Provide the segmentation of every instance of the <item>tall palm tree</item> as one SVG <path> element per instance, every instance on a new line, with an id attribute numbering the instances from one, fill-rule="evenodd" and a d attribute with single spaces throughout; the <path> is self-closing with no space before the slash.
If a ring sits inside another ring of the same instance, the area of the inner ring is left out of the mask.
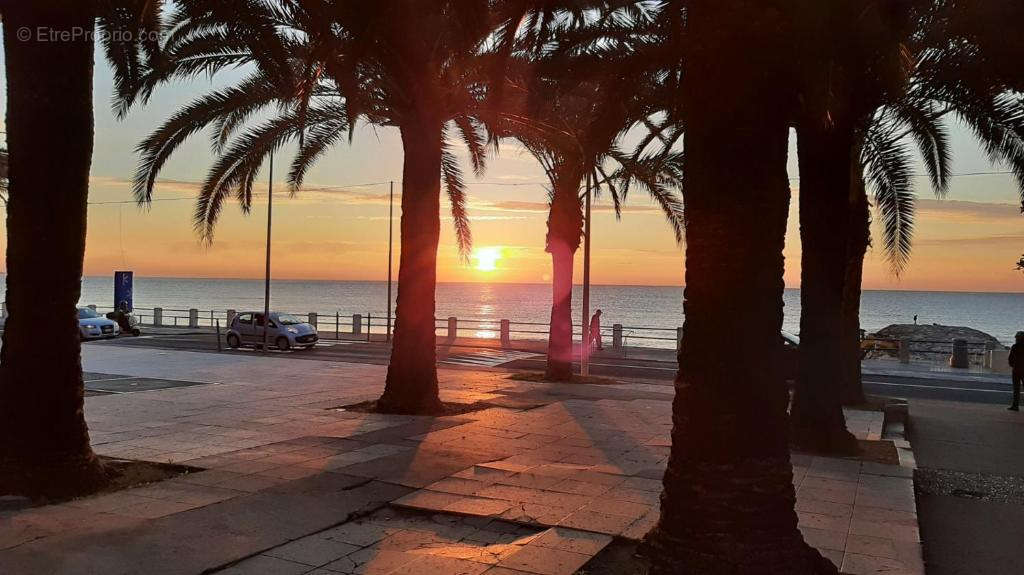
<path id="1" fill-rule="evenodd" d="M 790 52 L 793 14 L 755 2 L 690 2 L 683 13 L 669 12 L 664 17 L 684 24 L 685 80 L 681 91 L 684 126 L 684 183 L 686 255 L 685 319 L 673 411 L 672 449 L 664 480 L 660 521 L 647 539 L 654 573 L 836 573 L 836 567 L 805 543 L 798 529 L 787 433 L 787 394 L 780 363 L 783 283 L 783 247 L 788 209 L 789 188 L 786 167 L 789 119 L 795 98 L 788 69 L 796 54 Z"/>
<path id="2" fill-rule="evenodd" d="M 107 35 L 104 46 L 115 69 L 119 95 L 134 79 L 132 71 L 139 67 L 141 31 L 152 31 L 159 9 L 158 3 L 114 2 L 63 2 L 5 3 L 2 10 L 7 88 L 7 139 L 9 147 L 9 186 L 6 204 L 8 233 L 6 290 L 7 316 L 0 355 L 0 493 L 51 496 L 63 496 L 94 491 L 107 481 L 106 471 L 91 449 L 83 411 L 84 399 L 77 312 L 84 258 L 89 171 L 93 146 L 92 82 L 94 41 L 81 30 L 92 30 L 97 18 L 102 29 L 124 33 Z M 48 34 L 67 35 L 71 40 L 55 42 Z M 47 346 L 38 345 L 40 332 L 48 333 Z M 39 73 L 43 62 L 51 67 L 50 73 Z"/>
<path id="3" fill-rule="evenodd" d="M 581 188 L 589 184 L 597 194 L 605 188 L 611 197 L 617 216 L 621 216 L 621 205 L 631 185 L 644 188 L 662 209 L 679 242 L 682 238 L 682 205 L 673 188 L 672 174 L 655 163 L 669 163 L 675 156 L 663 154 L 634 158 L 618 150 L 617 143 L 630 128 L 647 121 L 654 100 L 648 88 L 654 80 L 628 54 L 616 58 L 587 56 L 554 57 L 534 65 L 531 80 L 523 83 L 529 102 L 524 122 L 508 122 L 508 130 L 541 164 L 550 183 L 545 249 L 552 257 L 552 299 L 545 378 L 556 381 L 569 381 L 572 376 L 572 330 L 571 305 L 574 256 L 579 247 L 584 224 Z M 608 166 L 618 164 L 614 171 Z"/>
<path id="4" fill-rule="evenodd" d="M 469 150 L 474 169 L 479 175 L 485 167 L 487 140 L 483 125 L 497 117 L 493 79 L 501 80 L 503 37 L 516 35 L 526 3 L 491 0 L 386 0 L 369 4 L 326 0 L 278 2 L 238 0 L 211 4 L 194 0 L 182 1 L 172 24 L 163 64 L 151 73 L 139 97 L 145 99 L 157 83 L 245 64 L 255 64 L 262 81 L 278 91 L 277 99 L 287 100 L 293 118 L 277 120 L 299 125 L 300 151 L 293 172 L 361 121 L 397 128 L 402 138 L 404 157 L 402 184 L 401 250 L 395 336 L 385 389 L 377 405 L 383 411 L 406 413 L 434 413 L 442 410 L 437 387 L 434 324 L 437 245 L 440 231 L 440 187 L 443 178 L 458 222 L 465 222 L 462 175 L 448 140 L 457 136 Z M 295 134 L 268 124 L 226 150 L 204 185 L 194 218 L 198 229 L 209 240 L 224 198 L 237 194 L 245 208 L 251 199 L 251 184 L 267 153 Z M 140 201 L 148 201 L 157 173 L 171 150 L 206 123 L 193 123 L 193 110 L 185 109 L 143 143 L 137 190 Z M 231 134 L 263 104 L 251 103 L 222 120 L 212 120 L 221 132 Z M 456 226 L 463 254 L 470 243 L 468 226 Z M 318 117 L 337 112 L 335 120 L 312 127 Z M 195 102 L 197 107 L 218 106 L 217 101 Z"/>
<path id="5" fill-rule="evenodd" d="M 900 96 L 909 76 L 902 46 L 914 30 L 914 3 L 904 3 L 902 11 L 874 4 L 836 2 L 815 12 L 805 38 L 818 48 L 802 69 L 801 104 L 795 118 L 800 160 L 801 301 L 801 330 L 800 369 L 791 413 L 792 439 L 796 445 L 818 451 L 853 453 L 860 451 L 855 437 L 847 431 L 840 396 L 842 345 L 842 301 L 846 270 L 846 253 L 855 222 L 850 216 L 856 172 L 862 168 L 852 154 L 877 107 Z"/>
<path id="6" fill-rule="evenodd" d="M 875 201 L 883 226 L 884 246 L 895 274 L 901 272 L 909 255 L 913 222 L 913 201 L 911 157 L 904 140 L 910 137 L 919 148 L 936 194 L 943 197 L 948 187 L 950 156 L 944 118 L 952 114 L 972 129 L 992 157 L 1015 167 L 1024 166 L 1022 103 L 1005 92 L 1014 82 L 990 56 L 991 39 L 985 34 L 970 41 L 963 32 L 951 33 L 964 21 L 963 4 L 953 0 L 926 4 L 912 21 L 918 26 L 915 35 L 902 32 L 904 41 L 873 41 L 885 52 L 917 56 L 914 74 L 905 90 L 876 90 L 875 96 L 861 94 L 861 121 L 848 148 L 834 151 L 834 165 L 839 165 L 844 154 L 852 169 L 847 183 L 837 168 L 832 171 L 831 182 L 816 182 L 810 178 L 801 182 L 801 201 L 808 217 L 802 217 L 804 268 L 802 297 L 826 294 L 803 304 L 802 322 L 813 317 L 833 329 L 828 337 L 804 334 L 801 365 L 812 368 L 802 375 L 793 406 L 795 441 L 807 447 L 829 451 L 849 451 L 851 443 L 842 420 L 839 405 L 863 402 L 864 398 L 860 377 L 859 310 L 863 259 L 870 239 L 868 206 L 864 179 L 875 191 Z M 835 212 L 828 219 L 821 198 L 837 198 L 832 211 L 846 210 L 849 226 L 845 250 L 829 238 L 838 235 L 836 224 L 815 225 L 845 217 Z M 831 288 L 815 275 L 816 266 L 831 269 Z M 823 149 L 804 132 L 808 158 Z M 974 22 L 973 16 L 980 6 L 967 2 L 968 21 Z M 826 162 L 819 157 L 810 161 L 812 168 Z M 861 80 L 856 85 L 862 89 L 871 83 Z M 845 262 L 845 271 L 839 272 L 839 262 Z M 805 233 L 817 228 L 818 236 Z M 832 98 L 842 91 L 831 90 Z"/>

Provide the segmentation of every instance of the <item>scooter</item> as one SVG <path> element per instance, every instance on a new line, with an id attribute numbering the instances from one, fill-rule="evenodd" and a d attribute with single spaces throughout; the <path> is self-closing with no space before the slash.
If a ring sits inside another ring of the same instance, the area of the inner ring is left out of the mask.
<path id="1" fill-rule="evenodd" d="M 129 333 L 134 336 L 141 335 L 140 323 L 134 315 L 121 310 L 117 310 L 105 314 L 107 318 L 117 322 L 122 334 Z"/>

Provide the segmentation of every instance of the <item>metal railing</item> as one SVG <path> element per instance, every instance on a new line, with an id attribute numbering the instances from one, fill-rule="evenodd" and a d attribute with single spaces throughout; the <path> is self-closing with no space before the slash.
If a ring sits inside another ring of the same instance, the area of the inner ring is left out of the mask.
<path id="1" fill-rule="evenodd" d="M 545 322 L 514 321 L 506 319 L 449 317 L 435 319 L 435 332 L 450 340 L 457 338 L 500 340 L 506 347 L 513 341 L 545 341 L 549 333 L 549 324 Z M 284 312 L 307 320 L 316 327 L 322 338 L 379 340 L 387 333 L 388 318 L 383 312 L 349 313 L 337 310 L 328 312 Z M 132 312 L 143 326 L 207 329 L 219 325 L 226 330 L 236 310 L 204 310 L 188 308 L 137 307 Z M 640 347 L 674 348 L 678 346 L 682 328 L 614 325 L 601 327 L 601 338 L 610 341 L 612 349 L 623 349 L 628 341 L 641 341 Z M 579 341 L 582 337 L 580 326 L 573 324 L 572 336 Z M 89 305 L 98 312 L 114 311 L 114 307 Z M 394 317 L 390 327 L 394 330 Z"/>

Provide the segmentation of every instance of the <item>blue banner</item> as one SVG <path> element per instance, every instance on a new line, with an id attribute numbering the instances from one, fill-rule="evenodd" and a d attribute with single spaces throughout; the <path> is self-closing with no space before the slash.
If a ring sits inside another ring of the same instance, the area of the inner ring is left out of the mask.
<path id="1" fill-rule="evenodd" d="M 126 311 L 133 311 L 133 271 L 115 271 L 114 276 L 114 307 Z"/>

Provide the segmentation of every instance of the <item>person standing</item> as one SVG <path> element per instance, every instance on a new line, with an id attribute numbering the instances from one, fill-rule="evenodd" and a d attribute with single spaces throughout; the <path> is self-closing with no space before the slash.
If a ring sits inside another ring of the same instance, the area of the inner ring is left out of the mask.
<path id="1" fill-rule="evenodd" d="M 1010 351 L 1008 360 L 1012 370 L 1013 396 L 1012 404 L 1008 409 L 1012 411 L 1019 411 L 1021 390 L 1022 385 L 1024 385 L 1024 331 L 1018 331 L 1015 336 L 1015 342 Z"/>
<path id="2" fill-rule="evenodd" d="M 597 309 L 591 318 L 589 329 L 589 338 L 588 345 L 593 345 L 596 350 L 603 350 L 603 346 L 600 328 L 600 318 L 602 313 L 601 309 Z"/>

